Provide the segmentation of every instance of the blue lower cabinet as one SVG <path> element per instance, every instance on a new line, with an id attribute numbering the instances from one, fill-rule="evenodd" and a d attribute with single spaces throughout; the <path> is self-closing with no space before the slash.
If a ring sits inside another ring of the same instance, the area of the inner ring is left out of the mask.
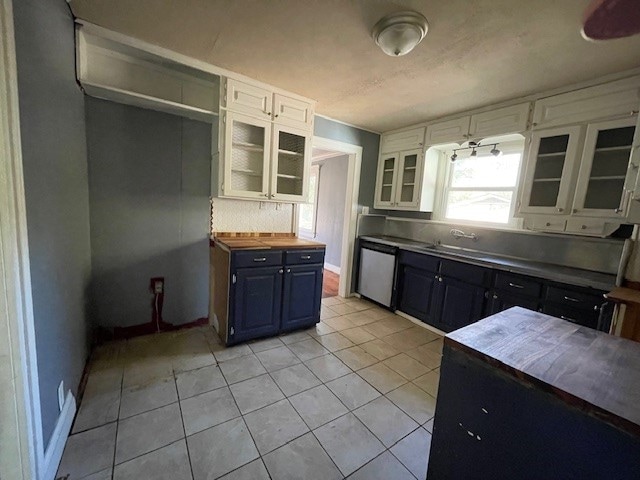
<path id="1" fill-rule="evenodd" d="M 285 266 L 281 330 L 286 331 L 292 330 L 314 325 L 319 320 L 322 292 L 323 264 Z"/>
<path id="2" fill-rule="evenodd" d="M 537 311 L 539 308 L 539 301 L 538 297 L 528 297 L 520 295 L 515 295 L 509 292 L 495 291 L 490 294 L 490 300 L 487 305 L 486 316 L 492 315 L 516 306 L 522 307 L 530 310 Z"/>
<path id="3" fill-rule="evenodd" d="M 474 285 L 458 280 L 440 276 L 438 280 L 437 293 L 437 299 L 438 310 L 435 316 L 432 325 L 446 332 L 450 332 L 457 329 L 471 324 L 481 319 L 483 316 L 486 288 Z"/>
<path id="4" fill-rule="evenodd" d="M 229 336 L 230 342 L 234 343 L 254 338 L 277 334 L 280 326 L 283 284 L 283 266 L 274 266 L 272 267 L 250 268 L 237 269 L 235 275 L 235 293 L 233 303 L 233 320 L 230 327 Z"/>
<path id="5" fill-rule="evenodd" d="M 433 317 L 436 313 L 435 307 L 437 303 L 435 296 L 435 288 L 437 284 L 438 275 L 430 271 L 417 268 L 407 265 L 400 265 L 399 276 L 399 291 L 398 310 L 406 313 L 424 322 L 431 324 L 433 323 Z"/>

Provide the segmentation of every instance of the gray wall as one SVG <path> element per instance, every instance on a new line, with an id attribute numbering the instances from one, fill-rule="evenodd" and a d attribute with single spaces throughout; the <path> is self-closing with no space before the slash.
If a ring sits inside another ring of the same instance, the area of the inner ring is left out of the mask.
<path id="1" fill-rule="evenodd" d="M 380 139 L 380 135 L 316 116 L 314 120 L 314 135 L 364 147 L 363 153 L 360 182 L 359 197 L 359 206 L 370 206 L 370 213 L 375 213 L 407 218 L 430 219 L 432 214 L 421 212 L 410 212 L 379 210 L 373 209 Z"/>
<path id="2" fill-rule="evenodd" d="M 340 267 L 342 240 L 348 169 L 348 155 L 325 160 L 317 163 L 320 167 L 320 171 L 318 195 L 317 210 L 316 240 L 327 245 L 326 250 L 325 261 L 332 265 Z"/>
<path id="3" fill-rule="evenodd" d="M 49 441 L 59 414 L 56 388 L 61 380 L 75 393 L 80 380 L 87 354 L 86 293 L 90 272 L 89 211 L 84 112 L 84 96 L 75 81 L 74 23 L 65 0 L 21 0 L 13 2 L 16 40 L 22 144 L 33 302 L 43 431 L 45 446 Z"/>
<path id="4" fill-rule="evenodd" d="M 211 145 L 211 125 L 171 115 L 87 97 L 86 104 L 93 276 L 92 281 L 92 295 L 97 323 L 106 327 L 139 325 L 150 321 L 152 313 L 149 281 L 151 277 L 165 277 L 163 320 L 175 324 L 186 323 L 208 316 L 208 239 Z"/>

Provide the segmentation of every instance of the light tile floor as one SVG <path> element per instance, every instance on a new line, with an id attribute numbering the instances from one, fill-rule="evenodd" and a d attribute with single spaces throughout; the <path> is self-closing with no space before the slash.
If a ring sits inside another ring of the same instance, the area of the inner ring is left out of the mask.
<path id="1" fill-rule="evenodd" d="M 101 346 L 93 352 L 85 392 L 57 474 L 60 479 L 170 480 L 257 479 L 425 479 L 439 377 L 442 338 L 426 329 L 363 300 L 333 297 L 322 300 L 322 322 L 312 329 L 226 348 L 210 327 L 151 335 Z"/>

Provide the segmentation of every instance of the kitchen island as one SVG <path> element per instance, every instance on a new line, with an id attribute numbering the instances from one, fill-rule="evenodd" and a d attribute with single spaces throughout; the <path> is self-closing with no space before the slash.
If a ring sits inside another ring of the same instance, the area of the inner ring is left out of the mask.
<path id="1" fill-rule="evenodd" d="M 278 234 L 228 234 L 216 236 L 211 240 L 210 263 L 210 319 L 223 342 L 227 345 L 311 326 L 320 321 L 320 313 L 325 245 L 318 242 L 300 239 L 294 236 Z"/>
<path id="2" fill-rule="evenodd" d="M 551 478 L 574 479 L 637 479 L 640 471 L 640 344 L 518 307 L 514 307 L 445 336 L 439 388 L 427 479 L 543 479 Z"/>

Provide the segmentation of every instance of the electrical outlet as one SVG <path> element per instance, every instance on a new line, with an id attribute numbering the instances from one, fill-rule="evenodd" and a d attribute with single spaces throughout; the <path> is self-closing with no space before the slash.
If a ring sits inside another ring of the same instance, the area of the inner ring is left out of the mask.
<path id="1" fill-rule="evenodd" d="M 157 295 L 162 294 L 164 291 L 164 277 L 152 277 L 150 280 L 150 288 L 151 292 Z"/>
<path id="2" fill-rule="evenodd" d="M 64 381 L 61 381 L 58 387 L 57 394 L 58 395 L 59 411 L 62 411 L 65 401 Z"/>

